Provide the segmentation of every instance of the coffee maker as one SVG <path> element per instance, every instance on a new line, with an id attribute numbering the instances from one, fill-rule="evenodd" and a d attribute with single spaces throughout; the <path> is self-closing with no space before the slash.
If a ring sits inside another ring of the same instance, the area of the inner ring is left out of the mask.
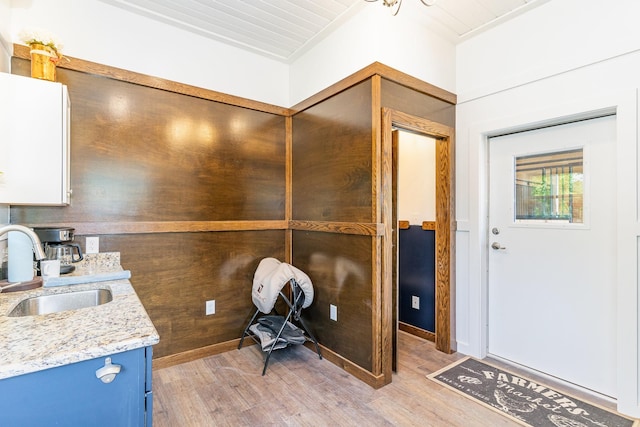
<path id="1" fill-rule="evenodd" d="M 60 274 L 67 274 L 73 272 L 76 268 L 71 264 L 83 260 L 83 255 L 79 244 L 73 243 L 74 237 L 74 228 L 68 227 L 33 227 L 34 231 L 41 241 L 47 259 L 60 259 Z"/>

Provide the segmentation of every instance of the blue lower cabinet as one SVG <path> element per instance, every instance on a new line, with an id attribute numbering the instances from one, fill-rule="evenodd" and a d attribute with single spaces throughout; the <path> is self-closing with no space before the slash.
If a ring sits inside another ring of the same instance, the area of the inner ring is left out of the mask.
<path id="1" fill-rule="evenodd" d="M 119 427 L 136 426 L 152 426 L 151 357 L 151 347 L 129 351 L 0 380 L 0 426 L 8 427 L 53 426 L 99 426 Z"/>

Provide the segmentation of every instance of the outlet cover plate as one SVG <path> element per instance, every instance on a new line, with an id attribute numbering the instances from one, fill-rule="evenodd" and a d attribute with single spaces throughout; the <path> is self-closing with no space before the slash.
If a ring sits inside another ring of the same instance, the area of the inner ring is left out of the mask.
<path id="1" fill-rule="evenodd" d="M 95 254 L 99 253 L 99 237 L 97 236 L 88 236 L 90 237 L 86 237 L 85 246 L 85 253 L 90 254 Z"/>
<path id="2" fill-rule="evenodd" d="M 205 313 L 206 315 L 210 315 L 215 314 L 215 300 L 208 300 L 210 301 L 206 301 Z"/>
<path id="3" fill-rule="evenodd" d="M 412 296 L 412 308 L 415 309 L 419 310 L 420 308 L 420 298 L 417 296 Z"/>

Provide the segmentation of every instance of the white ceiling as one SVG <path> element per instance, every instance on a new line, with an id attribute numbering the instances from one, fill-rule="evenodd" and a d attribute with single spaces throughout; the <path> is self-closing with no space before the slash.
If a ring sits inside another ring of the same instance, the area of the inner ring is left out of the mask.
<path id="1" fill-rule="evenodd" d="M 371 4 L 363 0 L 101 0 L 101 1 L 192 32 L 285 62 L 290 62 L 336 27 L 364 8 L 383 7 L 382 0 Z M 432 7 L 421 6 L 428 10 L 426 21 L 454 42 L 462 41 L 483 29 L 523 12 L 549 0 L 437 0 Z M 420 2 L 420 0 L 405 0 L 398 14 L 407 13 L 406 2 Z"/>

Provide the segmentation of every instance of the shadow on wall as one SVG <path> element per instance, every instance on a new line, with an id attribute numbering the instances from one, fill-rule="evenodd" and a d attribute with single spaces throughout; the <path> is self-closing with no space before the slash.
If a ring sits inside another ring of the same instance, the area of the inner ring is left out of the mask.
<path id="1" fill-rule="evenodd" d="M 354 261 L 342 256 L 333 256 L 323 253 L 315 253 L 311 255 L 309 265 L 309 276 L 317 278 L 325 283 L 332 283 L 335 285 L 330 289 L 329 296 L 330 300 L 338 303 L 344 287 L 348 282 L 347 280 L 351 275 L 351 279 L 361 283 L 365 281 L 365 273 L 363 268 Z"/>

